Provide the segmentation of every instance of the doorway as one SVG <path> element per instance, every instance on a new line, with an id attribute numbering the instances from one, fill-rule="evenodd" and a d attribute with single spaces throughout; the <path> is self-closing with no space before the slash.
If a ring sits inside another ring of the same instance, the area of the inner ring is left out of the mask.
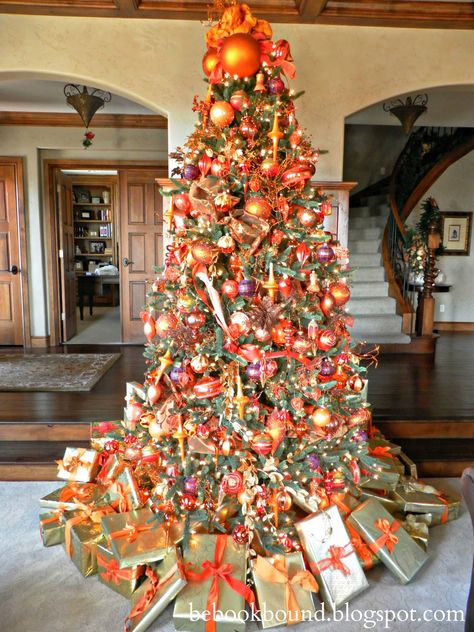
<path id="1" fill-rule="evenodd" d="M 140 313 L 146 301 L 147 285 L 153 281 L 155 267 L 163 264 L 162 198 L 155 180 L 167 174 L 167 165 L 160 163 L 143 163 L 63 161 L 45 160 L 45 205 L 50 256 L 49 261 L 51 339 L 56 338 L 58 344 L 143 344 L 144 338 Z"/>

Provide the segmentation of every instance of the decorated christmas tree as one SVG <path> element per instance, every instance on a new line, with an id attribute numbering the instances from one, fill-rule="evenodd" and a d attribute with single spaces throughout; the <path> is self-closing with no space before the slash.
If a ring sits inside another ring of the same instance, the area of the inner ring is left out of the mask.
<path id="1" fill-rule="evenodd" d="M 345 310 L 350 296 L 347 252 L 323 225 L 334 204 L 312 183 L 319 154 L 297 121 L 293 93 L 287 84 L 296 74 L 287 40 L 272 41 L 271 25 L 253 16 L 247 5 L 230 4 L 206 35 L 207 50 L 202 63 L 209 87 L 203 100 L 194 99 L 198 123 L 183 148 L 176 149 L 174 178 L 161 184 L 170 201 L 165 217 L 172 240 L 143 314 L 147 367 L 144 383 L 128 383 L 124 422 L 92 423 L 92 449 L 67 449 L 58 475 L 71 482 L 40 502 L 56 512 L 42 519 L 43 539 L 51 544 L 62 540 L 83 575 L 99 571 L 99 578 L 132 599 L 134 605 L 125 629 L 144 630 L 174 596 L 179 594 L 174 615 L 178 629 L 217 629 L 190 624 L 188 606 L 198 600 L 197 612 L 226 605 L 237 612 L 245 599 L 255 605 L 246 575 L 249 560 L 260 606 L 274 610 L 286 603 L 286 621 L 313 603 L 310 593 L 320 588 L 322 599 L 333 609 L 367 587 L 364 571 L 380 560 L 406 583 L 426 561 L 421 525 L 414 519 L 404 527 L 391 514 L 408 510 L 431 515 L 432 525 L 455 517 L 460 503 L 417 481 L 415 465 L 372 427 L 370 409 L 361 396 L 364 385 L 362 359 L 353 349 L 348 328 L 353 322 Z M 236 602 L 219 601 L 220 581 L 232 589 Z M 239 616 L 221 629 L 243 630 Z M 304 591 L 287 593 L 290 579 Z M 180 542 L 186 563 L 183 567 L 178 549 L 169 550 Z M 312 572 L 306 570 L 302 550 Z"/>

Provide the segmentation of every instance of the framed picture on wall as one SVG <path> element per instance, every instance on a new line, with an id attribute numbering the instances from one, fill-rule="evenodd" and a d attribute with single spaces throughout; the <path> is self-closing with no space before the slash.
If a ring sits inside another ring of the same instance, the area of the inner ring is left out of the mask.
<path id="1" fill-rule="evenodd" d="M 450 212 L 445 213 L 441 213 L 442 245 L 443 247 L 442 255 L 457 255 L 466 256 L 470 254 L 470 242 L 472 218 L 472 212 L 462 212 L 458 213 Z"/>

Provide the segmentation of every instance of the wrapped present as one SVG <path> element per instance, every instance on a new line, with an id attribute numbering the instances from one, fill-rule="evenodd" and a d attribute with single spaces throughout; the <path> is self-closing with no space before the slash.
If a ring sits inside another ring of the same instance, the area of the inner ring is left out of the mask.
<path id="1" fill-rule="evenodd" d="M 71 482 L 47 495 L 40 499 L 40 508 L 73 510 L 82 505 L 93 503 L 98 503 L 100 498 L 105 494 L 107 488 L 91 483 L 84 484 Z M 106 502 L 101 504 L 107 504 Z"/>
<path id="2" fill-rule="evenodd" d="M 392 498 L 391 493 L 384 490 L 369 489 L 361 488 L 360 503 L 370 498 L 374 498 L 374 499 L 379 501 L 385 508 L 388 511 L 392 514 L 398 511 L 403 508 L 401 504 Z"/>
<path id="3" fill-rule="evenodd" d="M 154 518 L 154 512 L 146 506 L 145 508 L 104 516 L 102 520 L 102 527 L 108 543 L 119 562 L 120 568 L 126 568 L 163 559 L 167 553 L 169 548 L 178 543 L 183 538 L 183 524 L 174 523 L 170 526 L 163 524 L 159 525 Z"/>
<path id="4" fill-rule="evenodd" d="M 185 630 L 189 632 L 245 632 L 245 601 L 255 608 L 255 598 L 252 591 L 246 584 L 247 554 L 247 546 L 235 544 L 231 536 L 202 534 L 192 536 L 185 557 L 186 578 L 188 582 L 176 599 L 173 617 L 176 630 Z"/>
<path id="5" fill-rule="evenodd" d="M 356 596 L 368 587 L 368 583 L 337 507 L 333 505 L 326 510 L 314 514 L 297 523 L 296 528 L 304 550 L 309 561 L 310 567 L 317 580 L 322 598 L 327 607 L 334 611 L 341 605 Z"/>
<path id="6" fill-rule="evenodd" d="M 381 456 L 386 456 L 390 454 L 396 456 L 400 454 L 401 450 L 400 446 L 391 442 L 380 436 L 378 437 L 370 438 L 368 451 L 369 455 L 378 457 Z"/>
<path id="7" fill-rule="evenodd" d="M 121 570 L 118 562 L 103 536 L 97 545 L 97 568 L 99 581 L 120 594 L 127 598 L 131 597 L 133 592 L 137 589 L 139 582 L 145 571 L 145 565 L 139 565 Z"/>
<path id="8" fill-rule="evenodd" d="M 395 516 L 395 518 L 399 520 L 401 525 L 421 548 L 426 551 L 428 547 L 429 533 L 429 527 L 431 524 L 431 514 L 408 514 L 405 516 Z"/>
<path id="9" fill-rule="evenodd" d="M 104 485 L 109 485 L 116 480 L 120 473 L 126 466 L 127 464 L 119 454 L 115 453 L 108 456 L 102 465 L 99 472 L 96 477 L 97 482 Z"/>
<path id="10" fill-rule="evenodd" d="M 345 522 L 350 537 L 351 543 L 365 572 L 366 571 L 381 563 L 377 556 L 370 548 L 360 535 L 349 522 Z"/>
<path id="11" fill-rule="evenodd" d="M 181 556 L 179 549 L 173 547 L 160 564 L 154 568 L 146 567 L 146 581 L 132 594 L 132 608 L 125 622 L 124 632 L 145 632 L 164 610 L 177 596 L 187 583 Z"/>
<path id="12" fill-rule="evenodd" d="M 68 555 L 81 573 L 85 577 L 95 574 L 97 571 L 97 546 L 103 534 L 100 522 L 102 517 L 106 514 L 115 512 L 112 507 L 108 506 L 95 509 L 90 507 L 85 507 L 81 511 L 65 513 L 65 548 Z"/>
<path id="13" fill-rule="evenodd" d="M 313 513 L 319 510 L 319 501 L 317 497 L 309 494 L 306 490 L 301 490 L 297 491 L 292 488 L 288 486 L 287 489 L 291 496 L 295 505 L 300 508 L 307 513 Z"/>
<path id="14" fill-rule="evenodd" d="M 145 402 L 147 398 L 146 390 L 143 384 L 136 382 L 126 382 L 126 394 L 125 399 L 128 401 L 133 399 L 134 400 Z"/>
<path id="15" fill-rule="evenodd" d="M 394 573 L 402 583 L 408 583 L 416 574 L 428 559 L 427 555 L 402 527 L 398 521 L 375 499 L 368 499 L 350 514 L 347 520 L 361 536 L 386 567 Z"/>
<path id="16" fill-rule="evenodd" d="M 65 540 L 65 526 L 64 509 L 59 508 L 50 512 L 45 513 L 41 515 L 39 520 L 40 526 L 40 532 L 44 547 L 53 546 L 58 544 L 62 544 Z"/>
<path id="17" fill-rule="evenodd" d="M 103 421 L 101 422 L 92 422 L 90 425 L 90 439 L 92 448 L 99 451 L 103 449 L 105 444 L 113 440 L 122 440 L 125 433 L 124 428 L 121 421 Z"/>
<path id="18" fill-rule="evenodd" d="M 418 477 L 417 465 L 403 452 L 401 451 L 398 457 L 405 467 L 405 474 L 412 477 L 412 478 L 417 479 Z"/>
<path id="19" fill-rule="evenodd" d="M 299 552 L 287 555 L 276 555 L 269 558 L 258 556 L 251 564 L 252 571 L 262 627 L 269 628 L 288 623 L 292 624 L 314 618 L 315 606 L 312 593 L 318 591 L 318 586 L 314 577 L 305 567 L 302 554 Z M 281 618 L 282 610 L 286 612 L 286 619 Z"/>
<path id="20" fill-rule="evenodd" d="M 63 459 L 57 461 L 58 469 L 58 478 L 80 482 L 89 482 L 94 480 L 99 468 L 99 455 L 96 450 L 76 447 L 67 447 Z"/>
<path id="21" fill-rule="evenodd" d="M 359 484 L 360 487 L 366 489 L 372 489 L 388 491 L 393 491 L 396 487 L 400 478 L 400 473 L 396 471 L 380 470 L 375 470 L 371 472 L 364 471 Z"/>
<path id="22" fill-rule="evenodd" d="M 451 498 L 451 505 L 453 508 L 452 515 L 449 517 L 449 501 L 443 494 L 434 487 L 414 478 L 406 477 L 402 477 L 399 484 L 393 494 L 393 498 L 399 503 L 404 512 L 423 513 L 430 513 L 434 516 L 439 515 L 439 521 L 433 521 L 433 524 L 438 524 L 446 522 L 450 519 L 454 519 L 459 513 L 460 500 Z M 454 513 L 457 500 L 457 514 Z"/>
<path id="23" fill-rule="evenodd" d="M 330 495 L 330 504 L 338 507 L 341 516 L 345 517 L 351 513 L 360 503 L 361 501 L 349 492 L 343 493 L 334 493 Z"/>
<path id="24" fill-rule="evenodd" d="M 457 519 L 459 516 L 461 504 L 461 500 L 459 496 L 455 496 L 444 492 L 438 491 L 438 498 L 444 503 L 444 511 L 441 513 L 431 513 L 430 526 L 436 526 Z"/>
<path id="25" fill-rule="evenodd" d="M 120 472 L 108 489 L 108 494 L 113 505 L 116 506 L 118 512 L 122 513 L 137 509 L 143 506 L 144 502 L 138 483 L 130 467 L 126 465 Z"/>
<path id="26" fill-rule="evenodd" d="M 405 465 L 400 461 L 398 457 L 392 454 L 388 454 L 383 456 L 377 456 L 377 467 L 381 467 L 384 473 L 386 472 L 397 473 L 400 475 L 405 475 Z"/>

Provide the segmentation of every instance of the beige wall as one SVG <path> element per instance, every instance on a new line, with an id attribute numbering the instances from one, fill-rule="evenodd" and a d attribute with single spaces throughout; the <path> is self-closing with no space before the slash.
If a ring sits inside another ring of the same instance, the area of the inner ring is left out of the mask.
<path id="1" fill-rule="evenodd" d="M 168 116 L 170 149 L 182 143 L 196 121 L 190 106 L 195 93 L 204 94 L 201 67 L 205 29 L 199 22 L 147 20 L 66 18 L 2 15 L 0 21 L 0 80 L 16 78 L 45 78 L 68 81 L 75 80 L 111 90 Z M 284 37 L 290 41 L 297 68 L 296 89 L 306 89 L 306 94 L 297 104 L 300 121 L 312 134 L 315 145 L 331 151 L 321 159 L 317 175 L 319 180 L 341 180 L 343 170 L 344 118 L 355 111 L 398 94 L 427 87 L 474 83 L 474 31 L 366 28 L 275 24 L 275 38 Z M 41 238 L 41 217 L 31 218 L 29 235 L 32 242 Z M 45 334 L 46 322 L 43 316 L 35 320 L 34 335 Z"/>
<path id="2" fill-rule="evenodd" d="M 436 294 L 436 309 L 435 320 L 451 322 L 474 322 L 474 250 L 473 235 L 471 226 L 471 250 L 469 256 L 443 256 L 439 258 L 437 266 L 446 275 L 446 282 L 452 284 L 450 292 L 446 294 Z M 453 212 L 474 211 L 474 150 L 448 168 L 423 197 L 434 196 L 442 212 Z M 418 218 L 420 210 L 419 204 L 410 218 L 410 224 L 414 223 Z M 443 303 L 445 312 L 440 312 L 440 307 Z"/>
<path id="3" fill-rule="evenodd" d="M 47 258 L 44 246 L 44 234 L 41 192 L 41 168 L 43 159 L 69 159 L 92 160 L 106 159 L 127 160 L 167 160 L 167 130 L 151 130 L 103 129 L 95 130 L 96 134 L 93 146 L 86 152 L 81 146 L 83 130 L 79 128 L 61 128 L 6 126 L 0 126 L 0 156 L 20 156 L 24 158 L 27 238 L 31 327 L 33 336 L 43 336 L 49 333 L 47 310 L 47 266 L 51 263 Z"/>

